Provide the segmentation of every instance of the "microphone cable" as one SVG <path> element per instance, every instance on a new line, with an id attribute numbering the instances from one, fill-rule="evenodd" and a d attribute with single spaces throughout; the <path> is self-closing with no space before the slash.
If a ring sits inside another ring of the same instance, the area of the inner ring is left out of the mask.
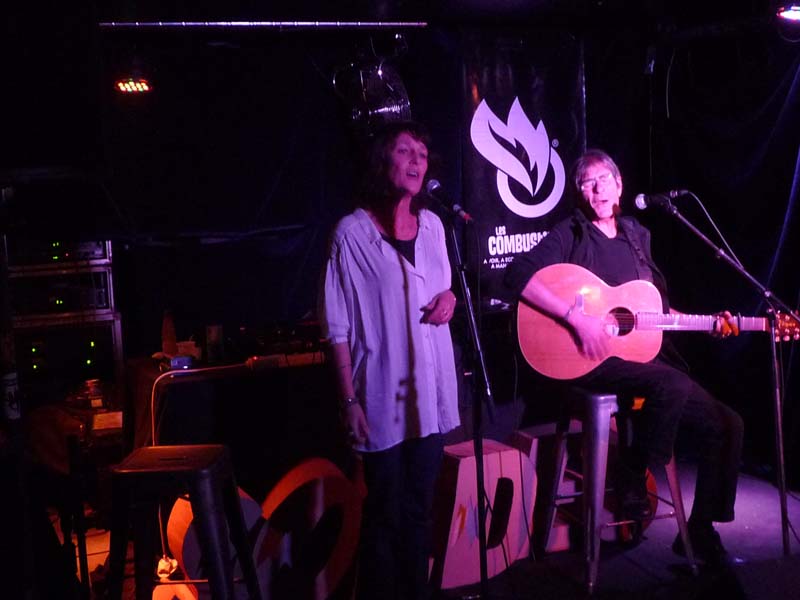
<path id="1" fill-rule="evenodd" d="M 158 445 L 157 440 L 155 410 L 156 390 L 163 379 L 199 373 L 239 369 L 243 367 L 244 363 L 237 364 L 189 369 L 170 370 L 160 374 L 154 381 L 151 388 L 150 403 L 150 417 L 151 435 L 150 446 L 154 447 Z M 163 508 L 159 502 L 157 514 L 160 540 L 162 555 L 157 564 L 156 575 L 161 581 L 167 580 L 177 569 L 177 560 L 169 554 L 164 531 L 163 514 Z"/>
<path id="2" fill-rule="evenodd" d="M 721 241 L 725 249 L 734 261 L 741 267 L 743 267 L 743 265 L 712 218 L 710 214 L 698 196 L 694 192 L 687 190 L 686 194 L 694 199 L 699 206 L 701 210 Z"/>

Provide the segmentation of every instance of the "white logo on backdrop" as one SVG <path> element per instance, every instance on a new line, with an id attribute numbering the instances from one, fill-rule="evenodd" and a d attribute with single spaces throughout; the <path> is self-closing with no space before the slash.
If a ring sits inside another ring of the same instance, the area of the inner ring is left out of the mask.
<path id="1" fill-rule="evenodd" d="M 542 120 L 535 128 L 526 115 L 517 98 L 515 98 L 505 123 L 492 112 L 485 100 L 480 103 L 473 116 L 470 132 L 473 145 L 482 156 L 497 168 L 497 190 L 502 200 L 509 210 L 523 218 L 536 218 L 545 215 L 555 207 L 563 194 L 565 182 L 565 173 L 562 160 L 551 144 Z M 551 166 L 555 180 L 550 193 L 542 202 L 531 203 L 541 187 Z M 526 152 L 529 164 L 525 165 L 498 141 L 498 137 L 515 146 L 518 142 Z M 509 177 L 516 181 L 528 191 L 531 197 L 525 203 L 515 197 L 509 186 Z M 535 187 L 531 176 L 536 168 Z"/>

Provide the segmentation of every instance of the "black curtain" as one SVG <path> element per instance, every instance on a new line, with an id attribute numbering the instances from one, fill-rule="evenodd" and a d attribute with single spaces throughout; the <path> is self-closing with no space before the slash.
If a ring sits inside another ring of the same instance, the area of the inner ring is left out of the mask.
<path id="1" fill-rule="evenodd" d="M 797 76 L 800 48 L 773 25 L 757 20 L 724 26 L 675 30 L 668 34 L 642 30 L 623 30 L 611 35 L 589 35 L 586 52 L 588 145 L 606 148 L 618 159 L 625 177 L 624 208 L 632 213 L 635 193 L 687 189 L 695 193 L 749 272 L 796 309 L 800 285 L 793 271 L 800 233 L 796 203 L 800 129 Z M 769 470 L 774 462 L 771 367 L 768 335 L 755 333 L 722 342 L 697 333 L 674 336 L 698 378 L 721 399 L 735 407 L 745 417 L 749 467 Z M 755 290 L 674 218 L 662 212 L 651 210 L 636 215 L 653 231 L 653 254 L 668 276 L 672 304 L 681 311 L 706 314 L 725 308 L 748 315 L 764 315 L 767 307 Z M 799 397 L 791 374 L 798 364 L 793 344 L 781 346 L 786 385 L 785 406 L 789 478 L 796 481 L 800 473 L 800 446 L 792 441 L 800 429 Z M 721 245 L 700 204 L 690 196 L 676 200 L 679 210 L 710 238 Z"/>

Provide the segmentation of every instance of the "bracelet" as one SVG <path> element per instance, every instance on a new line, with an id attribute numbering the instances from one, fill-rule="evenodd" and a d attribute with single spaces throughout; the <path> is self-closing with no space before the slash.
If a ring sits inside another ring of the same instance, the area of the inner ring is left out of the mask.
<path id="1" fill-rule="evenodd" d="M 569 308 L 563 317 L 563 321 L 567 322 L 570 316 L 574 310 L 576 306 L 577 305 L 573 304 Z"/>
<path id="2" fill-rule="evenodd" d="M 352 405 L 357 403 L 358 402 L 357 398 L 353 397 L 354 396 L 350 396 L 340 401 L 340 407 L 343 411 L 344 410 L 348 408 Z"/>

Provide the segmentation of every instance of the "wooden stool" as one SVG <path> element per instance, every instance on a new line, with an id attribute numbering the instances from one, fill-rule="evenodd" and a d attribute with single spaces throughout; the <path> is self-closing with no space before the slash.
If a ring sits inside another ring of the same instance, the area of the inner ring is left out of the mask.
<path id="1" fill-rule="evenodd" d="M 607 526 L 630 525 L 632 521 L 609 523 L 598 522 L 603 509 L 611 424 L 611 418 L 620 411 L 616 395 L 597 393 L 575 389 L 575 398 L 570 407 L 570 415 L 582 421 L 582 458 L 584 550 L 586 565 L 585 581 L 588 593 L 592 594 L 596 587 L 598 578 L 601 532 Z M 540 496 L 545 504 L 544 525 L 541 544 L 546 544 L 556 516 L 557 502 L 560 498 L 558 490 L 566 461 L 566 440 L 570 419 L 565 419 L 563 423 L 557 424 L 554 448 L 554 476 L 551 481 L 546 482 Z M 665 468 L 668 485 L 670 490 L 672 511 L 652 518 L 675 518 L 686 550 L 687 559 L 693 572 L 698 573 L 690 541 L 679 481 L 673 456 Z"/>
<path id="2" fill-rule="evenodd" d="M 252 599 L 260 600 L 260 591 L 228 450 L 222 445 L 144 446 L 131 453 L 112 472 L 112 521 L 110 555 L 109 592 L 112 600 L 121 598 L 128 530 L 133 521 L 136 594 L 137 600 L 151 599 L 155 581 L 153 575 L 154 526 L 158 523 L 158 501 L 171 501 L 178 495 L 188 492 L 193 511 L 212 595 L 215 600 L 234 598 L 234 578 L 228 542 L 228 533 L 241 563 L 248 592 Z"/>

